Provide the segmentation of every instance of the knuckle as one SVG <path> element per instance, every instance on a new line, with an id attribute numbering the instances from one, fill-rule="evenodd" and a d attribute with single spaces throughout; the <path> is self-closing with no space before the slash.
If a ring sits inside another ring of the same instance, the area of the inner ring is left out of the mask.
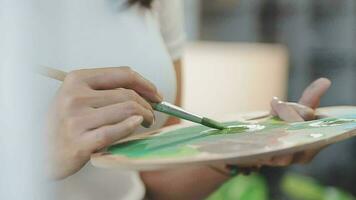
<path id="1" fill-rule="evenodd" d="M 126 96 L 126 92 L 127 94 L 126 90 L 128 89 L 122 88 L 117 88 L 113 94 L 114 96 L 120 99 L 122 99 L 120 97 Z"/>
<path id="2" fill-rule="evenodd" d="M 134 70 L 133 70 L 129 67 L 120 67 L 120 71 L 121 69 L 125 74 L 126 72 L 127 76 L 135 75 L 134 74 Z"/>
<path id="3" fill-rule="evenodd" d="M 128 132 L 129 133 L 134 131 L 138 126 L 136 123 L 130 122 L 130 124 L 129 122 L 125 128 L 125 132 Z"/>
<path id="4" fill-rule="evenodd" d="M 126 91 L 128 89 L 122 88 L 118 88 L 114 90 L 116 91 L 118 95 L 123 95 Z"/>
<path id="5" fill-rule="evenodd" d="M 86 97 L 78 95 L 70 94 L 63 98 L 63 104 L 64 108 L 71 109 L 73 107 L 81 104 L 85 101 Z"/>
<path id="6" fill-rule="evenodd" d="M 129 101 L 125 104 L 127 104 L 126 109 L 127 113 L 131 115 L 136 114 L 138 114 L 140 111 L 140 107 L 138 103 L 134 101 Z"/>
<path id="7" fill-rule="evenodd" d="M 135 83 L 138 77 L 138 73 L 130 68 L 128 67 L 129 68 L 125 68 L 123 69 L 126 74 L 127 77 L 131 84 Z"/>
<path id="8" fill-rule="evenodd" d="M 127 90 L 128 95 L 132 97 L 136 96 L 136 92 L 135 91 L 131 89 L 127 89 L 126 92 Z"/>
<path id="9" fill-rule="evenodd" d="M 132 67 L 126 66 L 123 66 L 119 67 L 119 69 L 128 71 L 133 69 L 130 68 Z"/>
<path id="10" fill-rule="evenodd" d="M 99 148 L 103 148 L 111 144 L 112 142 L 112 138 L 110 136 L 108 128 L 105 127 L 103 128 L 97 133 L 96 138 L 96 146 Z"/>
<path id="11" fill-rule="evenodd" d="M 68 73 L 65 79 L 65 82 L 75 82 L 81 79 L 81 74 L 82 74 L 81 70 L 73 70 L 75 71 L 70 71 L 72 72 Z"/>
<path id="12" fill-rule="evenodd" d="M 127 89 L 126 92 L 127 96 L 131 99 L 135 101 L 137 100 L 137 94 L 134 90 L 130 89 Z"/>
<path id="13" fill-rule="evenodd" d="M 89 159 L 88 158 L 90 155 L 92 153 L 87 150 L 82 149 L 78 148 L 77 148 L 71 153 L 73 153 L 73 157 L 77 160 Z"/>
<path id="14" fill-rule="evenodd" d="M 123 88 L 117 88 L 113 94 L 113 97 L 119 102 L 124 102 L 130 100 L 130 97 L 127 91 L 127 89 Z"/>

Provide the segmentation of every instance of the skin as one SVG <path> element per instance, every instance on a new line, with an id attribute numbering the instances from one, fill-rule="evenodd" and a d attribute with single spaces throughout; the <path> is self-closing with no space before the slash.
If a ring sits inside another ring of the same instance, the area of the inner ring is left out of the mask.
<path id="1" fill-rule="evenodd" d="M 89 160 L 91 154 L 131 134 L 135 129 L 141 125 L 148 127 L 154 122 L 154 118 L 152 109 L 148 102 L 159 102 L 163 100 L 154 85 L 126 66 L 119 68 L 107 68 L 73 71 L 67 76 L 58 92 L 50 118 L 51 148 L 49 152 L 51 166 L 49 171 L 52 178 L 59 179 L 72 175 L 82 168 Z M 208 166 L 179 168 L 181 169 L 150 172 L 142 172 L 141 177 L 147 189 L 147 197 L 151 199 L 204 199 L 228 180 L 226 167 L 222 165 L 216 167 L 225 173 L 219 172 Z M 314 115 L 314 110 L 318 105 L 321 97 L 330 85 L 330 81 L 325 79 L 318 81 L 307 88 L 298 104 L 282 102 L 274 98 L 271 103 L 273 114 L 287 121 L 298 121 L 312 119 Z M 276 166 L 284 166 L 295 162 L 308 161 L 316 152 L 301 152 L 294 155 L 288 155 L 275 157 L 240 167 L 259 167 L 263 165 Z M 177 72 L 178 83 L 181 83 L 181 67 L 180 62 L 175 62 L 175 68 Z M 178 102 L 181 95 L 178 95 Z M 181 87 L 178 92 L 181 93 Z"/>
<path id="2" fill-rule="evenodd" d="M 162 97 L 157 91 L 156 87 L 137 73 L 127 67 L 121 67 L 119 68 L 108 68 L 81 70 L 71 72 L 65 79 L 57 94 L 50 117 L 49 133 L 51 133 L 50 138 L 50 149 L 48 157 L 51 164 L 49 171 L 50 177 L 56 179 L 64 178 L 73 174 L 82 168 L 89 160 L 91 154 L 133 133 L 135 129 L 141 125 L 148 127 L 154 122 L 154 117 L 152 108 L 147 101 L 154 102 L 158 102 L 162 101 Z"/>
<path id="3" fill-rule="evenodd" d="M 146 190 L 148 199 L 163 200 L 163 199 L 178 200 L 183 199 L 190 200 L 204 199 L 217 189 L 230 178 L 224 174 L 218 172 L 207 166 L 203 166 L 199 167 L 188 167 L 180 169 L 150 172 L 142 172 L 141 177 L 146 186 Z M 320 100 L 323 95 L 328 89 L 332 83 L 328 79 L 322 78 L 312 83 L 309 87 L 306 88 L 298 103 L 284 102 L 275 97 L 271 102 L 271 114 L 277 116 L 286 121 L 293 122 L 315 119 L 315 109 L 319 106 Z M 242 167 L 252 167 L 271 166 L 278 167 L 287 166 L 294 163 L 307 163 L 314 157 L 319 150 L 314 150 L 299 152 L 291 155 L 275 156 L 277 157 L 267 158 L 257 163 L 251 163 L 245 166 L 239 166 Z M 217 168 L 228 173 L 225 166 L 216 166 Z"/>
<path id="4" fill-rule="evenodd" d="M 275 97 L 271 102 L 271 115 L 277 116 L 286 121 L 293 122 L 302 121 L 306 121 L 315 119 L 315 110 L 320 104 L 320 100 L 330 87 L 331 85 L 331 80 L 324 78 L 320 78 L 315 81 L 306 88 L 303 93 L 298 103 L 284 102 Z M 297 163 L 304 164 L 310 162 L 321 149 L 316 149 L 295 153 L 297 154 L 284 156 L 277 158 L 282 161 L 280 166 L 287 166 L 293 163 Z M 273 157 L 268 164 L 269 164 L 274 162 Z"/>

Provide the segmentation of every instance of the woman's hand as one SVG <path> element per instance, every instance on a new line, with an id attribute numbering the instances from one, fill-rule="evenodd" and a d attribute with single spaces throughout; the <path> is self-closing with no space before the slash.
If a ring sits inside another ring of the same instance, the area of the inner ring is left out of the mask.
<path id="1" fill-rule="evenodd" d="M 74 71 L 68 74 L 57 94 L 53 108 L 50 114 L 50 124 L 49 128 L 50 136 L 50 153 L 49 158 L 51 159 L 50 176 L 57 179 L 66 177 L 73 174 L 82 168 L 89 160 L 92 153 L 105 147 L 129 135 L 141 124 L 147 128 L 154 123 L 154 116 L 152 106 L 147 102 L 157 103 L 163 100 L 154 85 L 126 66 L 118 68 L 111 68 L 91 69 Z"/>
<path id="2" fill-rule="evenodd" d="M 315 109 L 319 106 L 321 97 L 324 95 L 331 85 L 331 81 L 325 78 L 320 78 L 307 87 L 304 91 L 298 103 L 293 103 L 280 101 L 278 98 L 274 98 L 271 102 L 271 108 L 272 106 L 271 114 L 280 118 L 288 122 L 295 122 L 306 121 L 315 119 Z M 279 156 L 266 160 L 266 162 L 261 164 L 272 166 L 287 166 L 293 163 L 306 163 L 310 162 L 320 149 L 315 150 L 310 150 L 296 153 L 292 155 Z"/>

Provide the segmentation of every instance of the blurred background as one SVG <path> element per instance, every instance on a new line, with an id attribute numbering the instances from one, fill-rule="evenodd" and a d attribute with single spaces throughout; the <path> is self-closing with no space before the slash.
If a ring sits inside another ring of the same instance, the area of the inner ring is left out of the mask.
<path id="1" fill-rule="evenodd" d="M 355 57 L 356 49 L 356 1 L 352 0 L 219 0 L 210 1 L 185 0 L 185 13 L 188 42 L 185 52 L 184 67 L 184 85 L 183 104 L 187 109 L 209 115 L 218 115 L 234 112 L 238 113 L 259 110 L 265 110 L 269 108 L 268 103 L 273 95 L 289 101 L 297 101 L 305 87 L 317 77 L 327 77 L 333 81 L 333 85 L 327 94 L 322 100 L 321 106 L 339 105 L 356 105 L 356 61 Z M 263 169 L 260 174 L 249 178 L 238 178 L 225 186 L 210 199 L 268 199 L 278 200 L 291 199 L 355 199 L 356 193 L 356 139 L 333 145 L 324 150 L 308 165 L 290 167 L 286 169 Z M 259 182 L 261 187 L 257 190 L 256 184 L 250 184 L 255 181 Z M 245 188 L 245 191 L 237 190 L 237 188 Z M 223 101 L 225 105 L 215 104 Z M 204 96 L 205 103 L 200 102 Z M 257 197 L 251 194 L 262 195 Z"/>

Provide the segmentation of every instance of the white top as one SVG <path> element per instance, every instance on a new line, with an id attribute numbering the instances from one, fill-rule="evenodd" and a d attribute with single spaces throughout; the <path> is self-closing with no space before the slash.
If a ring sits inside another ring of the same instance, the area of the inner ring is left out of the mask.
<path id="1" fill-rule="evenodd" d="M 176 89 L 175 72 L 171 61 L 180 58 L 185 37 L 183 33 L 181 4 L 180 0 L 156 0 L 151 11 L 138 5 L 127 7 L 126 0 L 61 0 L 59 1 L 43 1 L 42 10 L 39 14 L 40 44 L 45 50 L 40 53 L 40 61 L 42 65 L 50 66 L 67 71 L 82 68 L 92 68 L 118 66 L 129 66 L 154 83 L 164 96 L 166 101 L 173 102 L 175 98 Z M 96 169 L 89 164 L 78 173 L 62 181 L 56 185 L 59 200 L 93 200 L 104 199 L 108 200 L 125 199 L 142 199 L 144 194 L 143 186 L 137 174 L 138 173 L 113 170 Z M 61 83 L 43 77 L 41 92 L 47 96 L 43 101 L 38 103 L 47 107 Z M 167 117 L 158 114 L 155 128 L 162 126 Z"/>

